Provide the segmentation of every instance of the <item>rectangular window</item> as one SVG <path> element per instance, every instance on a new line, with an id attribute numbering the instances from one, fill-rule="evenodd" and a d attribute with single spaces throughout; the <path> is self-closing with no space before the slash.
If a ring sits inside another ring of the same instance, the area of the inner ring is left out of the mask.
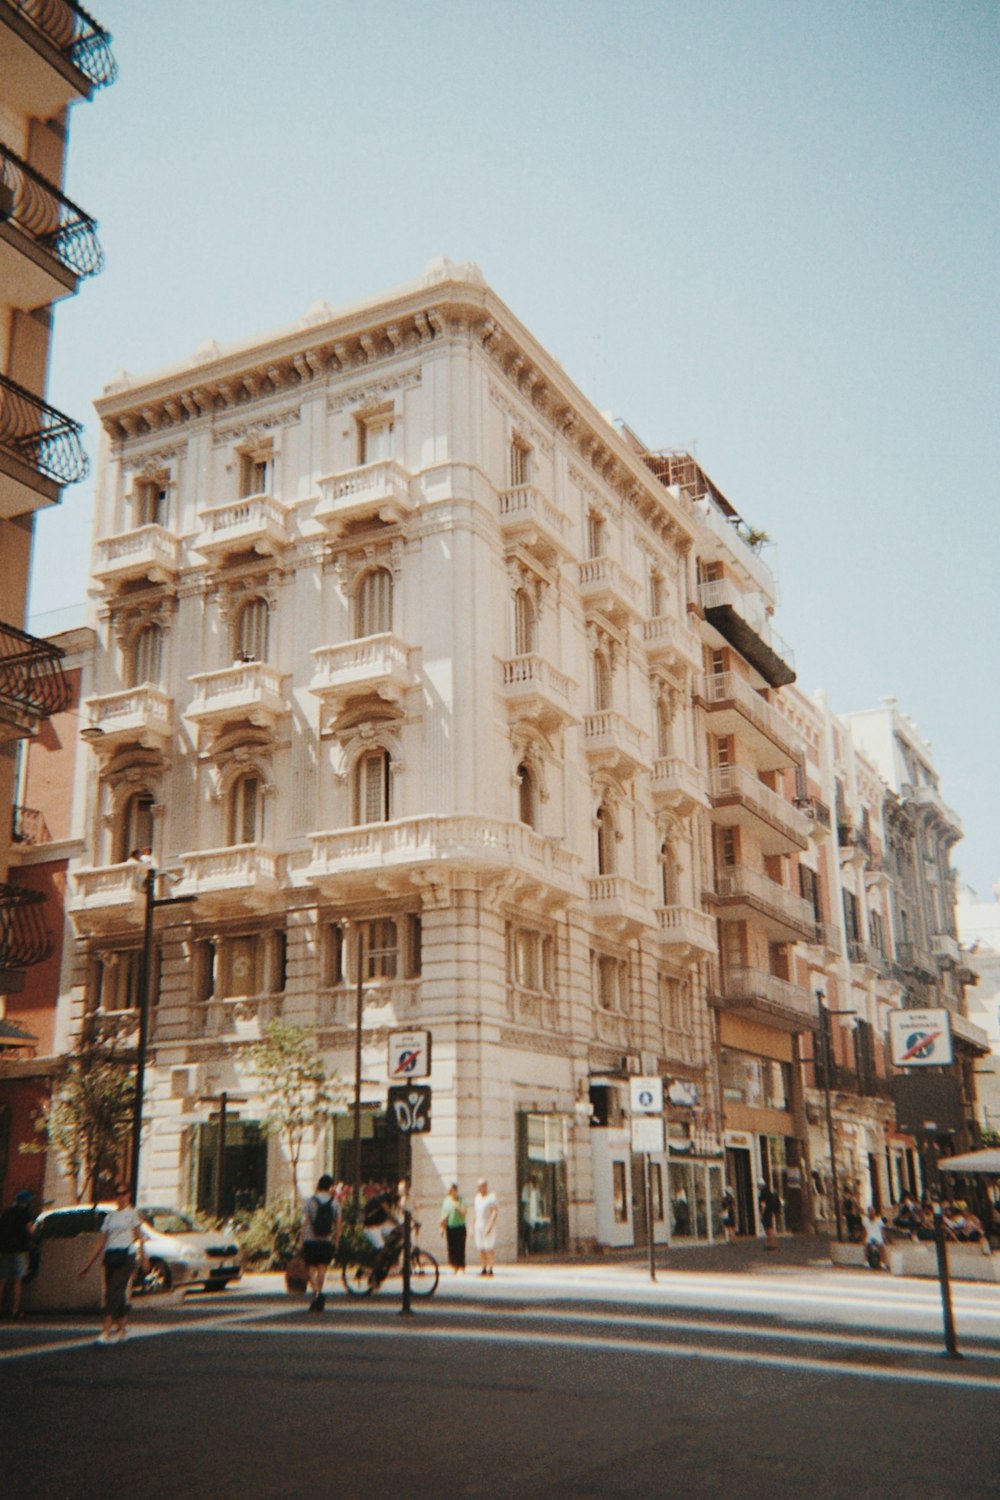
<path id="1" fill-rule="evenodd" d="M 273 454 L 269 451 L 264 450 L 251 453 L 245 453 L 240 456 L 240 497 L 250 497 L 270 493 L 273 470 Z"/>
<path id="2" fill-rule="evenodd" d="M 139 526 L 154 525 L 165 526 L 167 522 L 168 493 L 165 481 L 161 479 L 149 479 L 137 482 L 134 489 L 135 509 L 135 524 Z"/>
<path id="3" fill-rule="evenodd" d="M 361 466 L 393 459 L 395 444 L 395 426 L 391 412 L 373 414 L 361 419 L 359 423 L 359 459 Z"/>
<path id="4" fill-rule="evenodd" d="M 243 935 L 223 940 L 220 946 L 221 970 L 221 994 L 223 998 L 248 997 L 265 992 L 265 966 L 264 945 L 259 935 Z"/>
<path id="5" fill-rule="evenodd" d="M 203 1003 L 212 998 L 215 988 L 215 965 L 216 955 L 214 943 L 206 940 L 194 943 L 191 950 L 192 966 L 193 997 L 196 1002 Z"/>
<path id="6" fill-rule="evenodd" d="M 624 1000 L 626 991 L 624 965 L 622 961 L 608 955 L 597 955 L 596 964 L 596 995 L 598 1007 L 609 1012 L 616 1012 L 624 1009 Z"/>
<path id="7" fill-rule="evenodd" d="M 407 916 L 406 921 L 407 937 L 406 978 L 415 978 L 420 976 L 422 968 L 422 920 L 419 914 L 414 913 Z"/>
<path id="8" fill-rule="evenodd" d="M 790 1066 L 778 1061 L 724 1048 L 720 1052 L 720 1076 L 724 1099 L 729 1102 L 755 1108 L 788 1110 Z"/>
<path id="9" fill-rule="evenodd" d="M 860 919 L 857 899 L 851 892 L 844 890 L 843 895 L 843 900 L 846 934 L 849 942 L 860 943 L 862 939 L 860 928 Z"/>
<path id="10" fill-rule="evenodd" d="M 593 510 L 588 512 L 587 523 L 587 554 L 589 559 L 595 559 L 605 555 L 606 539 L 606 523 L 603 516 L 598 512 Z"/>
<path id="11" fill-rule="evenodd" d="M 693 1021 L 690 985 L 685 981 L 661 972 L 659 980 L 662 1023 L 665 1029 L 690 1035 Z"/>
<path id="12" fill-rule="evenodd" d="M 819 878 L 818 873 L 804 864 L 799 864 L 799 880 L 801 896 L 812 906 L 815 920 L 819 922 L 823 921 Z"/>
<path id="13" fill-rule="evenodd" d="M 345 934 L 343 926 L 339 923 L 329 923 L 326 928 L 324 950 L 324 982 L 327 987 L 333 987 L 342 984 L 345 980 L 344 958 Z"/>
<path id="14" fill-rule="evenodd" d="M 96 975 L 98 993 L 96 999 L 96 1006 L 107 1012 L 139 1009 L 142 952 L 136 949 L 105 953 L 101 956 Z"/>
<path id="15" fill-rule="evenodd" d="M 364 937 L 365 959 L 365 978 L 370 979 L 387 979 L 396 977 L 398 961 L 398 935 L 395 921 L 383 918 L 367 922 Z"/>
<path id="16" fill-rule="evenodd" d="M 528 484 L 530 479 L 530 461 L 531 447 L 519 438 L 515 437 L 511 442 L 509 455 L 510 483 L 512 487 L 522 486 Z"/>

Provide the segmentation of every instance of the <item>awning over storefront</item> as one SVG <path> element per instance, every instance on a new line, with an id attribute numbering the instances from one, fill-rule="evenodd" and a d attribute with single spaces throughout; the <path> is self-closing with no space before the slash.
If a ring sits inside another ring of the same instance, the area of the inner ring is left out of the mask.
<path id="1" fill-rule="evenodd" d="M 975 1173 L 1000 1175 L 1000 1148 L 988 1148 L 949 1158 L 940 1159 L 937 1164 L 940 1170 L 955 1173 Z"/>

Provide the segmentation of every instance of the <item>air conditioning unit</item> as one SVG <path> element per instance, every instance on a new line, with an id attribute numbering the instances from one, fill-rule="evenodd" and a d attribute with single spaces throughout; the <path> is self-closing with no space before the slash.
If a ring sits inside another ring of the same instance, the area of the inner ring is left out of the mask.
<path id="1" fill-rule="evenodd" d="M 621 1070 L 627 1074 L 639 1076 L 641 1071 L 641 1062 L 638 1054 L 626 1054 L 621 1057 L 620 1062 Z"/>

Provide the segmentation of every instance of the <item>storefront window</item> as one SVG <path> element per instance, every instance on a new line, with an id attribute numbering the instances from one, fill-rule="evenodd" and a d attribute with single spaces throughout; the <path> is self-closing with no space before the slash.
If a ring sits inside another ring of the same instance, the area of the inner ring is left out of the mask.
<path id="1" fill-rule="evenodd" d="M 265 1201 L 267 1185 L 267 1136 L 259 1122 L 230 1117 L 226 1121 L 221 1210 L 222 1218 L 249 1211 Z M 217 1215 L 219 1123 L 215 1120 L 193 1126 L 190 1141 L 188 1198 L 200 1213 L 212 1217 Z"/>
<path id="2" fill-rule="evenodd" d="M 568 1243 L 568 1200 L 566 1122 L 562 1115 L 521 1111 L 517 1117 L 517 1161 L 520 1252 L 525 1255 L 565 1250 Z"/>
<path id="3" fill-rule="evenodd" d="M 692 1236 L 694 1226 L 693 1207 L 695 1194 L 692 1168 L 690 1164 L 672 1162 L 670 1168 L 671 1208 L 672 1219 L 671 1226 L 672 1237 L 676 1239 L 686 1239 Z"/>

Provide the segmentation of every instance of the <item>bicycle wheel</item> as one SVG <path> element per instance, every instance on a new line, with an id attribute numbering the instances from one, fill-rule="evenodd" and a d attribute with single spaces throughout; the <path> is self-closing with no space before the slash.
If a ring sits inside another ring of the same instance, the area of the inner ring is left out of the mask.
<path id="1" fill-rule="evenodd" d="M 372 1278 L 372 1270 L 371 1266 L 345 1264 L 342 1269 L 342 1279 L 345 1289 L 349 1295 L 357 1297 L 369 1296 L 375 1288 Z"/>
<path id="2" fill-rule="evenodd" d="M 436 1291 L 440 1277 L 437 1260 L 428 1252 L 418 1247 L 411 1250 L 411 1265 L 410 1288 L 412 1297 L 429 1298 Z"/>

